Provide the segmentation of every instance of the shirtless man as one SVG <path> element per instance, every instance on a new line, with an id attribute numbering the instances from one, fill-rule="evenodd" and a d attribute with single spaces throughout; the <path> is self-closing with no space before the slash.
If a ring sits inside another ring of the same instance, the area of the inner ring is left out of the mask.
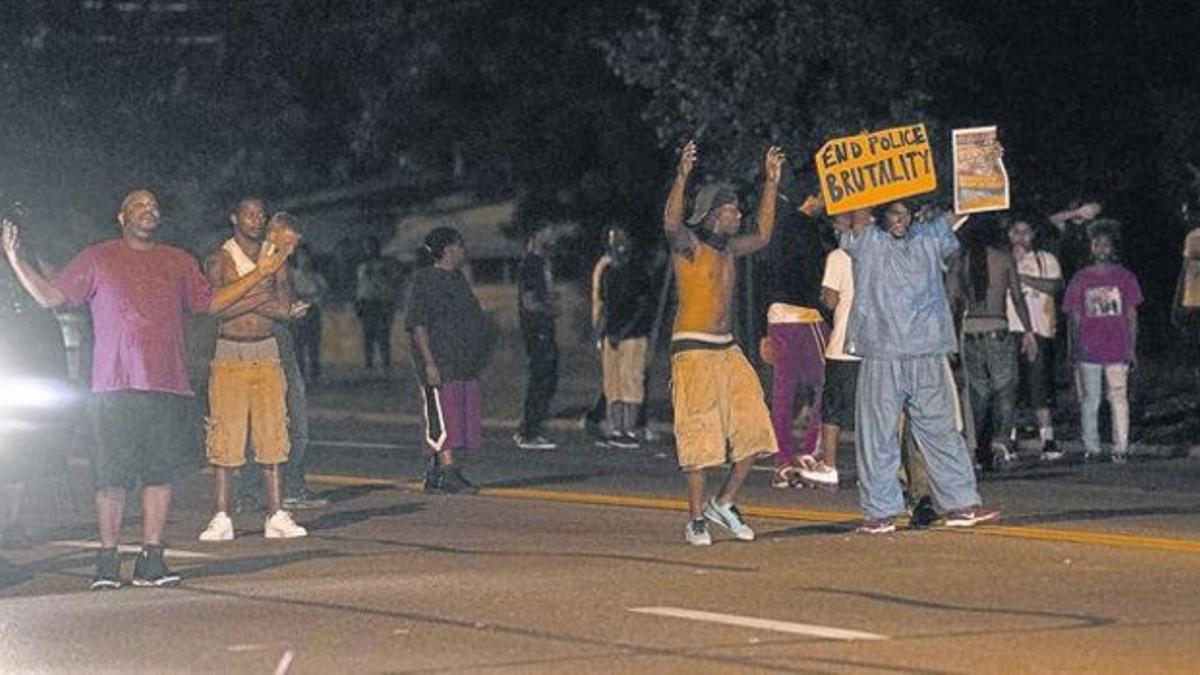
<path id="1" fill-rule="evenodd" d="M 244 465 L 247 438 L 251 439 L 257 463 L 262 464 L 269 515 L 264 526 L 265 538 L 303 537 L 307 534 L 281 506 L 280 464 L 286 461 L 291 446 L 287 430 L 286 385 L 278 344 L 272 334 L 273 321 L 288 318 L 294 310 L 286 270 L 280 269 L 263 291 L 249 295 L 217 314 L 220 320 L 209 385 L 210 415 L 207 428 L 207 455 L 215 470 L 216 513 L 199 537 L 200 541 L 226 541 L 234 539 L 234 527 L 229 515 L 230 478 L 233 470 Z M 214 287 L 234 281 L 253 270 L 257 259 L 277 245 L 267 241 L 263 202 L 255 197 L 239 201 L 231 218 L 235 233 L 206 260 L 206 274 Z M 288 253 L 295 242 L 291 240 L 279 240 Z"/>
<path id="2" fill-rule="evenodd" d="M 683 222 L 686 185 L 696 159 L 696 143 L 689 142 L 684 146 L 664 212 L 664 230 L 670 246 L 679 304 L 671 339 L 674 421 L 678 461 L 686 479 L 690 518 L 684 532 L 687 543 L 698 546 L 711 544 L 706 519 L 729 530 L 738 540 L 751 541 L 755 536 L 733 502 L 756 458 L 779 451 L 759 379 L 732 336 L 732 296 L 735 283 L 735 259 L 758 251 L 768 244 L 774 229 L 777 191 L 784 155 L 779 147 L 771 147 L 766 154 L 757 229 L 752 233 L 738 234 L 742 216 L 734 189 L 720 184 L 708 184 L 698 192 L 687 228 Z M 705 502 L 705 469 L 730 461 L 733 466 L 716 497 Z"/>
<path id="3" fill-rule="evenodd" d="M 988 221 L 977 221 L 967 235 L 966 252 L 954 261 L 948 279 L 948 292 L 957 317 L 963 317 L 961 353 L 964 365 L 976 439 L 976 458 L 983 467 L 996 470 L 1012 466 L 1016 458 L 1012 436 L 1018 380 L 1017 337 L 1008 329 L 1007 302 L 1011 304 L 1022 326 L 1021 350 L 1031 361 L 1036 355 L 1038 346 L 1014 261 L 1011 253 L 989 245 L 987 234 Z M 982 437 L 990 412 L 991 438 Z"/>

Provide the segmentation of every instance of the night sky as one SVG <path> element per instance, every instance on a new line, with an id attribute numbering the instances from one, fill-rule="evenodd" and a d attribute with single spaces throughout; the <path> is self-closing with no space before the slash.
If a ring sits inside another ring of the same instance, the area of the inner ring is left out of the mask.
<path id="1" fill-rule="evenodd" d="M 121 192 L 138 183 L 157 186 L 181 244 L 223 226 L 222 210 L 233 196 L 248 189 L 282 201 L 384 179 L 403 186 L 392 200 L 361 211 L 384 232 L 399 208 L 450 190 L 468 188 L 486 195 L 524 195 L 521 219 L 573 217 L 592 233 L 610 221 L 656 219 L 673 150 L 657 140 L 644 112 L 646 93 L 615 76 L 595 43 L 639 25 L 643 4 L 672 17 L 680 3 L 599 2 L 537 3 L 478 0 L 457 2 L 130 2 L 9 0 L 1 11 L 8 38 L 0 48 L 0 197 L 30 203 L 56 256 L 110 233 L 109 217 Z M 1188 160 L 1200 166 L 1200 4 L 1175 0 L 1152 2 L 942 1 L 906 4 L 939 12 L 955 24 L 972 52 L 959 62 L 942 63 L 928 110 L 944 127 L 999 124 L 1018 210 L 1040 218 L 1078 198 L 1095 198 L 1126 225 L 1123 256 L 1144 281 L 1154 321 L 1165 320 L 1185 230 L 1178 208 L 1191 194 Z M 943 39 L 939 22 L 918 43 Z M 728 2 L 769 12 L 772 3 Z M 835 3 L 839 11 L 854 12 L 856 3 Z"/>

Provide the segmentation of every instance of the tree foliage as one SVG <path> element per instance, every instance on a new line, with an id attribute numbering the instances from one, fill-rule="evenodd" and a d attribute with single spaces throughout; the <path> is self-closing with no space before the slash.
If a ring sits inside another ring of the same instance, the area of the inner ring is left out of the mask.
<path id="1" fill-rule="evenodd" d="M 626 81 L 652 92 L 645 114 L 663 147 L 675 147 L 685 138 L 696 138 L 701 147 L 703 170 L 712 175 L 745 180 L 752 175 L 767 144 L 781 142 L 799 167 L 829 138 L 929 117 L 939 78 L 947 62 L 973 56 L 964 30 L 928 3 L 905 0 L 886 2 L 815 0 L 698 0 L 677 3 L 665 11 L 645 11 L 640 24 L 603 43 L 610 66 Z"/>

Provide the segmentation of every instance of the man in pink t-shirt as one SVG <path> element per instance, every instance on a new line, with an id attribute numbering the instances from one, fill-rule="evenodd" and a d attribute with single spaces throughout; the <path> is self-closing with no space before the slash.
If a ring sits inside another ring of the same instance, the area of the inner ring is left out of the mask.
<path id="1" fill-rule="evenodd" d="M 1070 346 L 1080 392 L 1082 437 L 1085 450 L 1085 459 L 1094 460 L 1101 456 L 1098 421 L 1102 381 L 1107 383 L 1112 423 L 1113 444 L 1111 456 L 1113 463 L 1125 463 L 1128 454 L 1129 418 L 1127 383 L 1129 369 L 1136 360 L 1137 309 L 1144 299 L 1136 278 L 1130 271 L 1116 262 L 1115 243 L 1120 224 L 1111 220 L 1098 220 L 1088 229 L 1093 263 L 1075 273 L 1066 290 L 1062 306 L 1070 320 Z"/>
<path id="2" fill-rule="evenodd" d="M 157 199 L 151 191 L 138 188 L 124 198 L 117 219 L 123 236 L 84 249 L 50 281 L 21 255 L 18 229 L 10 222 L 3 223 L 2 249 L 20 282 L 37 302 L 46 308 L 87 305 L 92 313 L 95 336 L 91 408 L 96 444 L 92 461 L 97 489 L 95 498 L 101 544 L 92 590 L 120 588 L 121 581 L 117 549 L 127 491 L 141 484 L 143 547 L 135 566 L 132 583 L 139 586 L 171 586 L 181 581 L 164 563 L 161 539 L 172 496 L 172 484 L 187 463 L 193 393 L 186 376 L 184 324 L 185 314 L 220 311 L 253 291 L 284 264 L 288 251 L 260 258 L 255 272 L 215 291 L 208 283 L 195 260 L 182 250 L 153 241 L 161 219 Z"/>

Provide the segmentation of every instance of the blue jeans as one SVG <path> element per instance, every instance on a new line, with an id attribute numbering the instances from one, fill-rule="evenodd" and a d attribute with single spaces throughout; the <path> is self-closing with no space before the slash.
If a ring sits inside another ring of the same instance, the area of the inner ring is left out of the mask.
<path id="1" fill-rule="evenodd" d="M 886 518 L 905 513 L 905 504 L 898 476 L 901 456 L 897 432 L 902 409 L 906 411 L 918 452 L 924 455 L 932 497 L 941 512 L 977 506 L 980 502 L 973 466 L 962 436 L 956 427 L 954 383 L 945 356 L 926 356 L 896 360 L 864 358 L 860 367 L 856 400 L 856 456 L 859 473 L 860 502 L 867 518 Z"/>
<path id="2" fill-rule="evenodd" d="M 1101 450 L 1098 427 L 1098 417 L 1102 388 L 1102 380 L 1107 383 L 1107 391 L 1112 422 L 1113 452 L 1118 454 L 1128 451 L 1129 425 L 1129 411 L 1127 389 L 1128 363 L 1106 364 L 1080 363 L 1076 366 L 1081 404 L 1081 433 L 1085 451 L 1089 454 L 1099 454 Z"/>

